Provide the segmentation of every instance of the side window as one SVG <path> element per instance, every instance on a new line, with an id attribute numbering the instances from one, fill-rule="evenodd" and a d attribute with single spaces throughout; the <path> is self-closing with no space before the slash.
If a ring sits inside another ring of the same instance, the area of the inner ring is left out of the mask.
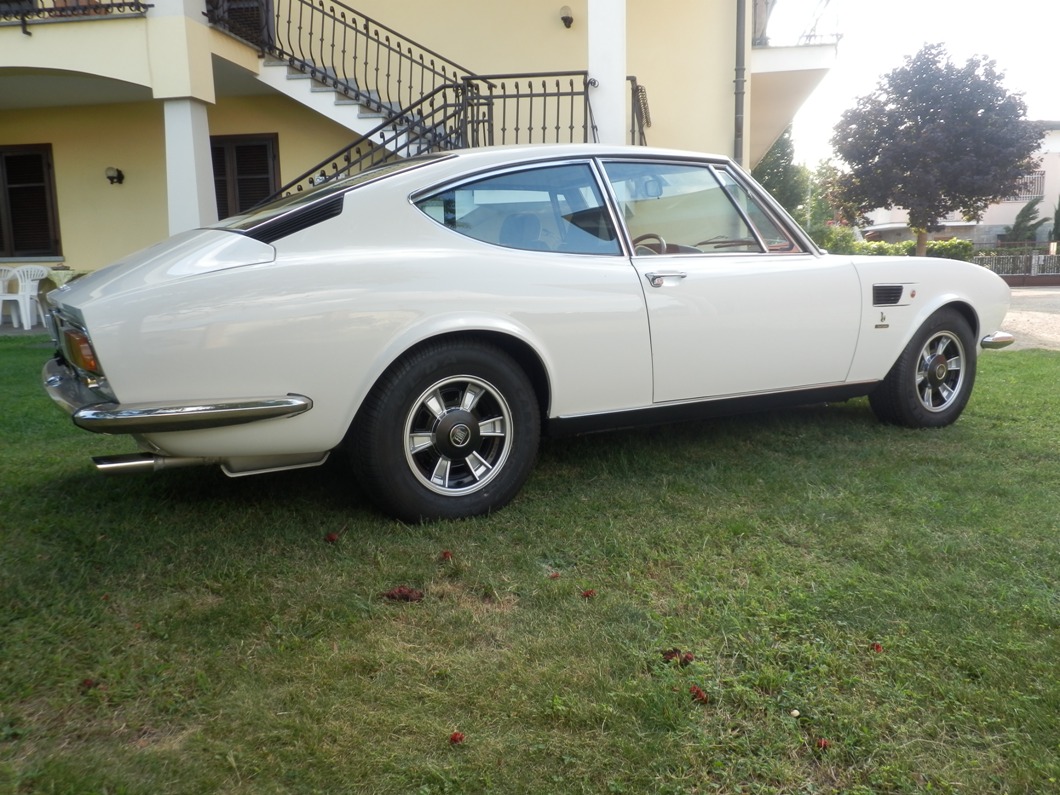
<path id="1" fill-rule="evenodd" d="M 726 253 L 731 252 L 760 253 L 781 241 L 791 248 L 795 246 L 751 196 L 728 172 L 707 166 L 668 163 L 615 162 L 604 165 L 624 216 L 636 255 Z"/>
<path id="2" fill-rule="evenodd" d="M 620 254 L 619 243 L 591 169 L 587 164 L 569 164 L 529 169 L 487 177 L 416 200 L 416 206 L 439 223 L 462 234 L 481 241 L 510 248 L 580 254 Z"/>

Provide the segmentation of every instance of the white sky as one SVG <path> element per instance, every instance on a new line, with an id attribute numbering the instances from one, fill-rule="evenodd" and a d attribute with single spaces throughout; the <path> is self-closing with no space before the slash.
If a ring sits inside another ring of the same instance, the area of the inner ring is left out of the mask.
<path id="1" fill-rule="evenodd" d="M 793 131 L 796 159 L 812 167 L 832 155 L 828 141 L 841 114 L 855 104 L 856 98 L 872 91 L 882 75 L 904 64 L 905 57 L 916 53 L 926 43 L 942 42 L 953 62 L 961 66 L 974 54 L 996 60 L 997 69 L 1004 74 L 1003 84 L 1013 93 L 1023 93 L 1030 120 L 1060 121 L 1060 0 L 830 0 L 779 0 L 770 21 L 769 36 L 778 44 L 807 30 L 821 9 L 826 9 L 815 31 L 820 34 L 841 32 L 835 66 L 796 116 Z"/>

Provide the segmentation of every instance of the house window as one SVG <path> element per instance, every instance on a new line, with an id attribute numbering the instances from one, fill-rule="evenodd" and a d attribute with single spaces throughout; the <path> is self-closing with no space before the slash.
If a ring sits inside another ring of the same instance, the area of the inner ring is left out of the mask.
<path id="1" fill-rule="evenodd" d="M 1044 187 L 1045 173 L 1042 169 L 1026 175 L 1021 179 L 1016 191 L 1013 195 L 1005 200 L 1011 202 L 1027 202 L 1033 199 L 1044 196 Z"/>
<path id="2" fill-rule="evenodd" d="M 7 258 L 42 257 L 56 257 L 60 255 L 51 148 L 50 144 L 30 146 L 0 146 L 0 257 Z"/>
<path id="3" fill-rule="evenodd" d="M 219 219 L 245 212 L 279 190 L 278 140 L 276 135 L 259 135 L 255 136 L 217 136 L 211 138 L 214 177 L 218 214 Z"/>
<path id="4" fill-rule="evenodd" d="M 35 4 L 34 0 L 0 0 L 0 17 L 5 16 L 15 16 L 35 10 Z"/>

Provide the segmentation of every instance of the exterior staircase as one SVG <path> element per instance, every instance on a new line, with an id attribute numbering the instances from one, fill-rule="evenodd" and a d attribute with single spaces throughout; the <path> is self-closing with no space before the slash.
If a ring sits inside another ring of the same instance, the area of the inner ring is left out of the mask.
<path id="1" fill-rule="evenodd" d="M 262 59 L 262 67 L 257 79 L 274 90 L 311 109 L 362 137 L 372 133 L 382 120 L 398 115 L 401 109 L 380 100 L 377 93 L 367 95 L 373 101 L 367 104 L 356 94 L 352 96 L 337 85 L 333 70 L 324 69 L 317 71 L 314 64 L 302 69 L 292 65 L 288 60 L 265 54 Z"/>
<path id="2" fill-rule="evenodd" d="M 479 75 L 336 0 L 325 5 L 312 0 L 207 0 L 207 18 L 213 25 L 256 48 L 263 58 L 258 80 L 348 129 L 359 137 L 353 144 L 328 158 L 279 190 L 283 194 L 401 156 L 490 144 L 582 142 L 597 140 L 588 91 L 591 81 L 585 71 L 526 74 Z M 642 88 L 631 78 L 633 90 L 631 140 L 642 144 L 647 109 Z"/>

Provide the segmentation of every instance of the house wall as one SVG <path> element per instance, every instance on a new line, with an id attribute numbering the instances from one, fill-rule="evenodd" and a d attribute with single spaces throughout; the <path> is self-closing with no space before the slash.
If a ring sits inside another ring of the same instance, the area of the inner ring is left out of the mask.
<path id="1" fill-rule="evenodd" d="M 326 156 L 350 144 L 352 136 L 348 129 L 329 120 L 306 112 L 297 102 L 282 96 L 247 96 L 224 98 L 207 110 L 211 135 L 247 135 L 263 133 L 278 133 L 281 181 L 287 181 L 307 171 Z"/>
<path id="2" fill-rule="evenodd" d="M 65 263 L 77 270 L 94 270 L 168 236 L 163 109 L 161 103 L 144 103 L 5 111 L 0 117 L 0 140 L 7 145 L 52 144 L 58 218 Z M 208 109 L 211 135 L 278 133 L 281 175 L 300 174 L 319 160 L 319 153 L 335 151 L 349 143 L 349 132 L 333 122 L 303 114 L 297 104 L 283 97 L 242 97 L 222 100 Z M 108 166 L 120 168 L 126 177 L 122 184 L 110 185 L 103 173 Z"/>
<path id="3" fill-rule="evenodd" d="M 65 262 L 76 270 L 93 269 L 167 236 L 165 205 L 165 166 L 162 109 L 158 104 L 144 103 L 129 105 L 11 110 L 0 113 L 0 140 L 8 145 L 51 143 L 59 227 Z M 111 185 L 103 174 L 110 165 L 121 169 L 126 176 L 123 185 Z"/>
<path id="4" fill-rule="evenodd" d="M 733 88 L 736 16 L 735 3 L 707 3 L 700 0 L 627 0 L 627 71 L 646 87 L 654 124 L 647 132 L 649 144 L 732 154 L 734 114 Z M 499 2 L 484 4 L 479 0 L 455 0 L 442 4 L 426 0 L 356 0 L 356 8 L 473 71 L 481 73 L 576 70 L 587 69 L 587 0 L 563 3 Z M 569 4 L 575 21 L 569 30 L 564 27 L 559 16 L 560 6 Z"/>

